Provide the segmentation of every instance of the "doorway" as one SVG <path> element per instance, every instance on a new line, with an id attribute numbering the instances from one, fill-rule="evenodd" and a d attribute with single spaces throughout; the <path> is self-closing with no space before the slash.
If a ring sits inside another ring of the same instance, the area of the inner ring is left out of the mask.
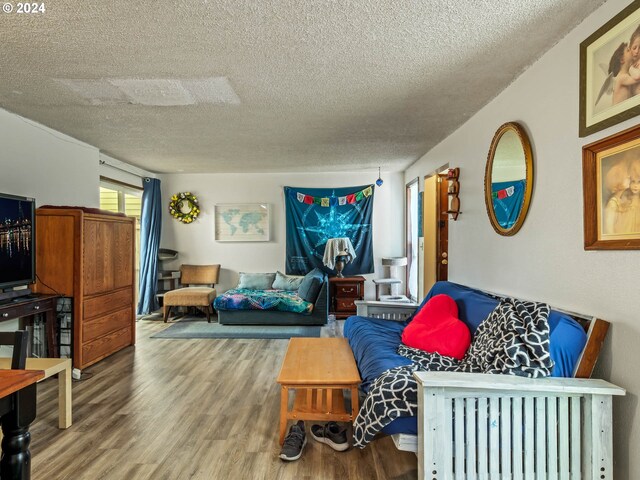
<path id="1" fill-rule="evenodd" d="M 423 209 L 423 219 L 424 245 L 423 249 L 424 271 L 424 277 L 422 297 L 429 291 L 435 282 L 447 280 L 449 259 L 448 244 L 448 183 L 446 179 L 447 166 L 443 166 L 436 171 L 426 176 L 424 180 Z"/>

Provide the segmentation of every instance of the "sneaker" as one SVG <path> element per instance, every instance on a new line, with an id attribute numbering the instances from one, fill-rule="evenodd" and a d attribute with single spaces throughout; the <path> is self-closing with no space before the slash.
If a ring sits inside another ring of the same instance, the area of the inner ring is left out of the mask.
<path id="1" fill-rule="evenodd" d="M 348 449 L 349 445 L 347 437 L 347 432 L 346 428 L 342 428 L 335 422 L 329 422 L 324 425 L 312 425 L 310 431 L 312 436 L 316 441 L 327 444 L 336 451 L 344 451 Z"/>
<path id="2" fill-rule="evenodd" d="M 297 460 L 301 457 L 303 449 L 307 442 L 305 431 L 304 422 L 301 420 L 291 426 L 289 432 L 285 438 L 279 457 L 281 459 L 287 461 L 293 461 Z"/>

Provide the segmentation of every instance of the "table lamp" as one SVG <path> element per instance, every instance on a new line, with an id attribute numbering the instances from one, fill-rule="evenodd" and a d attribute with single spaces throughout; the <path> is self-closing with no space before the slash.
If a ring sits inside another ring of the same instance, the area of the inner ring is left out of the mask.
<path id="1" fill-rule="evenodd" d="M 328 240 L 325 249 L 323 260 L 324 265 L 331 269 L 335 269 L 337 273 L 336 276 L 339 278 L 344 278 L 342 272 L 347 263 L 351 262 L 356 256 L 353 246 L 349 238 L 345 237 L 340 238 L 333 238 Z"/>

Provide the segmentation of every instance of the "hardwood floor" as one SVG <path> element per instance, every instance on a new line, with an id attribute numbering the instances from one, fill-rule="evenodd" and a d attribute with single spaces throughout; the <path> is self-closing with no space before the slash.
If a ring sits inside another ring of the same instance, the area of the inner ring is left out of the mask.
<path id="1" fill-rule="evenodd" d="M 33 480 L 164 479 L 384 479 L 407 480 L 418 477 L 415 454 L 397 451 L 389 437 L 382 437 L 363 450 L 355 449 L 340 453 L 310 438 L 301 459 L 289 464 L 278 459 L 279 388 L 275 382 L 288 340 L 196 339 L 192 340 L 150 339 L 150 335 L 166 327 L 161 321 L 138 321 L 137 347 L 126 349 L 84 370 L 84 380 L 73 383 L 73 426 L 67 430 L 57 429 L 57 386 L 55 378 L 39 383 L 37 420 L 31 427 L 32 476 Z"/>

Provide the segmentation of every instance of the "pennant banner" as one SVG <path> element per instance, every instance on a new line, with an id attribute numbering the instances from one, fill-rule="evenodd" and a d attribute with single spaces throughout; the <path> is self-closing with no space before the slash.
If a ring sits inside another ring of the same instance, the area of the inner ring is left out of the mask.
<path id="1" fill-rule="evenodd" d="M 289 195 L 294 197 L 301 203 L 319 205 L 323 207 L 333 207 L 337 205 L 341 205 L 352 204 L 356 202 L 359 202 L 373 195 L 373 185 L 370 185 L 362 190 L 348 194 L 343 196 L 318 197 L 305 194 L 299 191 L 292 189 L 289 190 Z M 341 190 L 348 190 L 346 189 L 338 189 Z"/>
<path id="2" fill-rule="evenodd" d="M 524 200 L 525 180 L 519 180 L 508 182 L 496 182 L 492 183 L 492 200 L 494 213 L 498 222 L 501 227 L 507 229 L 512 227 L 518 218 Z"/>
<path id="3" fill-rule="evenodd" d="M 370 273 L 374 272 L 372 240 L 372 221 L 374 190 L 373 185 L 359 187 L 351 187 L 335 189 L 304 189 L 284 186 L 286 210 L 286 273 L 293 275 L 304 275 L 314 268 L 318 268 L 330 274 L 336 273 L 326 268 L 323 263 L 324 250 L 328 239 L 349 237 L 356 253 L 356 258 L 345 266 L 343 273 L 346 276 Z"/>

